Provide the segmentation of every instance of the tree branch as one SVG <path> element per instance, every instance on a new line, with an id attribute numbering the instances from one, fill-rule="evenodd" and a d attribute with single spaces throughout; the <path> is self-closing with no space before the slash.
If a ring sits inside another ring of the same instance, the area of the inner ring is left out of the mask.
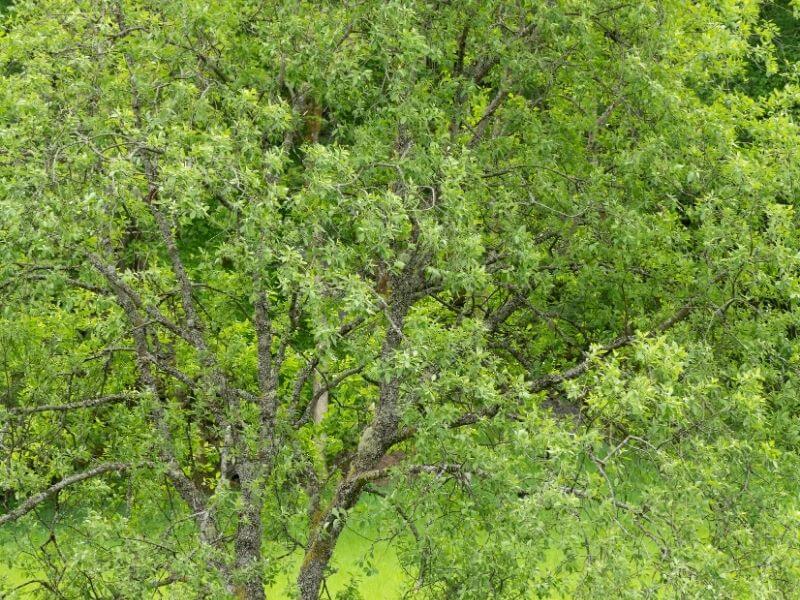
<path id="1" fill-rule="evenodd" d="M 52 496 L 69 486 L 99 475 L 109 472 L 117 472 L 129 469 L 131 465 L 127 463 L 112 462 L 114 463 L 105 463 L 86 471 L 68 476 L 55 484 L 24 501 L 21 505 L 12 511 L 4 515 L 0 516 L 0 526 L 8 522 L 16 520 L 33 510 L 37 506 Z"/>
<path id="2" fill-rule="evenodd" d="M 57 412 L 64 412 L 79 409 L 90 408 L 116 402 L 121 402 L 132 398 L 134 396 L 129 393 L 119 393 L 75 402 L 58 405 L 46 405 L 31 407 L 16 407 L 8 409 L 10 413 L 26 415 L 52 411 Z"/>
<path id="3" fill-rule="evenodd" d="M 488 105 L 476 126 L 473 136 L 468 144 L 468 148 L 474 148 L 481 140 L 485 132 L 485 130 L 492 116 L 499 108 L 508 95 L 508 90 L 500 89 Z"/>
<path id="4" fill-rule="evenodd" d="M 566 381 L 577 378 L 588 370 L 592 359 L 588 357 L 576 365 L 560 373 L 546 375 L 530 382 L 528 386 L 530 391 L 534 393 L 546 390 Z M 651 338 L 660 333 L 666 331 L 688 317 L 694 307 L 692 303 L 687 303 L 669 318 L 657 325 L 655 329 L 645 336 Z M 605 346 L 599 351 L 599 357 L 606 357 L 615 350 L 629 345 L 636 339 L 634 335 L 624 335 Z"/>

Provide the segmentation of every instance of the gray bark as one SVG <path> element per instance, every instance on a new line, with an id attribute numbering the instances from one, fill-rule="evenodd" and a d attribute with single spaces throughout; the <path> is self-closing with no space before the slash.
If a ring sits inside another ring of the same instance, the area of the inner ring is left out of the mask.
<path id="1" fill-rule="evenodd" d="M 256 470 L 250 462 L 246 461 L 237 468 L 240 477 L 243 505 L 238 515 L 237 529 L 234 540 L 236 579 L 234 590 L 236 597 L 245 600 L 264 600 L 265 596 L 261 565 L 262 551 L 262 535 L 261 502 L 256 488 L 257 484 L 254 477 Z"/>
<path id="2" fill-rule="evenodd" d="M 365 484 L 369 482 L 372 474 L 377 473 L 376 468 L 387 451 L 398 439 L 400 416 L 399 402 L 400 380 L 396 377 L 381 385 L 378 410 L 371 424 L 363 431 L 356 454 L 347 475 L 338 486 L 333 500 L 326 509 L 312 516 L 311 531 L 304 558 L 297 581 L 298 589 L 303 600 L 317 600 L 324 577 L 338 539 L 344 527 L 347 513 L 357 502 Z M 381 354 L 386 362 L 400 345 L 403 338 L 402 327 L 410 303 L 404 294 L 397 293 L 398 301 L 387 313 L 389 323 Z"/>

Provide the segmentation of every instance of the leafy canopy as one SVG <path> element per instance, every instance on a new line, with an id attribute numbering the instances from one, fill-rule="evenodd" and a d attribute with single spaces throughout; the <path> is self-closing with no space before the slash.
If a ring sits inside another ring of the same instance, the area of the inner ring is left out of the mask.
<path id="1" fill-rule="evenodd" d="M 794 5 L 786 3 L 668 0 L 621 3 L 603 0 L 283 2 L 256 1 L 20 0 L 4 14 L 0 34 L 0 483 L 5 523 L 47 528 L 46 544 L 30 542 L 32 583 L 10 593 L 72 598 L 137 597 L 155 589 L 166 597 L 261 597 L 276 578 L 290 572 L 301 598 L 318 598 L 347 519 L 359 509 L 392 539 L 414 597 L 785 597 L 800 584 L 798 480 L 800 432 L 797 186 L 799 173 Z"/>

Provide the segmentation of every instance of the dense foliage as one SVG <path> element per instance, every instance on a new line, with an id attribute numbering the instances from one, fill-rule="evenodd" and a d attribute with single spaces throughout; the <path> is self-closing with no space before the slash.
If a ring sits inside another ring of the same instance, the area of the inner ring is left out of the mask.
<path id="1" fill-rule="evenodd" d="M 789 598 L 800 585 L 800 379 L 800 242 L 795 211 L 800 173 L 794 5 L 743 0 L 293 1 L 19 0 L 3 16 L 0 49 L 0 523 L 45 524 L 49 539 L 30 543 L 31 582 L 8 595 L 68 598 L 215 597 L 261 598 L 277 575 L 297 569 L 297 596 L 317 599 L 349 514 L 360 506 L 392 536 L 412 597 Z"/>

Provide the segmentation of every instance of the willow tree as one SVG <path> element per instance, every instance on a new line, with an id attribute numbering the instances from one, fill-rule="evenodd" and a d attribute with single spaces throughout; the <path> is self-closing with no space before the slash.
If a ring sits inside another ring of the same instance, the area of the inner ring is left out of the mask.
<path id="1" fill-rule="evenodd" d="M 298 596 L 318 598 L 349 515 L 360 507 L 390 532 L 413 595 L 436 597 L 779 597 L 798 586 L 799 297 L 796 201 L 799 172 L 795 76 L 773 51 L 775 28 L 762 19 L 758 2 L 667 0 L 619 3 L 602 0 L 341 2 L 43 0 L 17 3 L 5 17 L 0 42 L 0 344 L 3 525 L 16 520 L 15 532 L 42 522 L 50 534 L 43 545 L 31 542 L 32 580 L 15 591 L 62 598 L 141 597 L 148 588 L 169 597 L 260 597 L 280 573 L 296 571 Z M 748 74 L 767 80 L 779 71 L 781 83 L 761 99 L 746 95 Z"/>

